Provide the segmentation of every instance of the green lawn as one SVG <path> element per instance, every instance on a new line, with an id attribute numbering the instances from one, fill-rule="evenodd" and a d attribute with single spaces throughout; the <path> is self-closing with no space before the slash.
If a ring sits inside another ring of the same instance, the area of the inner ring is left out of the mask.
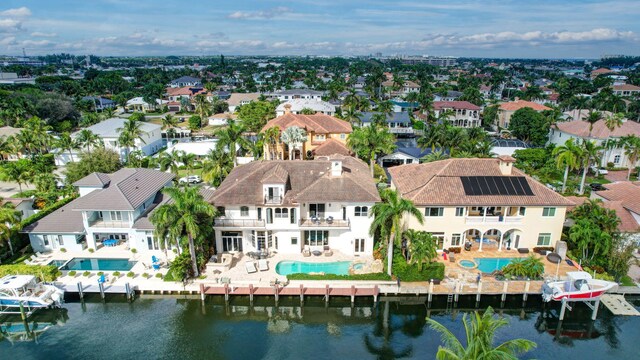
<path id="1" fill-rule="evenodd" d="M 202 169 L 192 169 L 189 171 L 185 169 L 186 170 L 179 170 L 178 173 L 178 178 L 184 177 L 190 175 L 197 175 L 201 176 L 202 174 Z"/>
<path id="2" fill-rule="evenodd" d="M 621 285 L 624 286 L 635 286 L 635 282 L 627 275 L 625 275 L 625 276 L 621 278 Z"/>

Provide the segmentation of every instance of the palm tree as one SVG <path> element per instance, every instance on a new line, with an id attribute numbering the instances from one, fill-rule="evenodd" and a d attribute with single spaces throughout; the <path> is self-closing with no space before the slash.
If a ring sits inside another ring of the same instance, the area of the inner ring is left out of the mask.
<path id="1" fill-rule="evenodd" d="M 6 242 L 9 248 L 11 255 L 13 255 L 13 246 L 11 242 L 12 238 L 16 233 L 16 229 L 20 222 L 21 217 L 20 212 L 16 211 L 14 206 L 12 203 L 6 202 L 1 198 L 0 199 L 0 221 L 0 242 Z"/>
<path id="2" fill-rule="evenodd" d="M 187 238 L 192 265 L 193 273 L 196 278 L 199 274 L 199 268 L 197 262 L 195 241 L 200 238 L 201 234 L 205 232 L 205 227 L 210 227 L 213 219 L 216 215 L 217 211 L 213 206 L 204 200 L 197 187 L 178 188 L 170 187 L 166 187 L 161 191 L 166 195 L 170 197 L 172 201 L 162 205 L 151 216 L 151 222 L 157 227 L 163 229 L 175 239 Z"/>
<path id="3" fill-rule="evenodd" d="M 393 103 L 389 100 L 384 100 L 382 101 L 378 101 L 376 104 L 376 111 L 386 115 L 389 116 L 393 113 Z"/>
<path id="4" fill-rule="evenodd" d="M 17 153 L 16 144 L 15 138 L 11 136 L 0 136 L 0 160 L 5 160 L 5 157 L 8 157 Z"/>
<path id="5" fill-rule="evenodd" d="M 356 107 L 352 105 L 353 106 L 349 106 L 343 111 L 342 115 L 343 119 L 349 122 L 350 123 L 354 126 L 361 126 L 362 124 L 362 113 L 358 111 Z"/>
<path id="6" fill-rule="evenodd" d="M 436 147 L 444 147 L 446 143 L 446 133 L 447 129 L 446 125 L 440 124 L 432 125 L 427 127 L 422 135 L 417 139 L 417 143 L 420 148 L 424 149 L 430 146 L 433 153 Z"/>
<path id="7" fill-rule="evenodd" d="M 284 143 L 288 145 L 289 151 L 289 155 L 288 153 L 289 161 L 293 159 L 294 150 L 301 146 L 307 139 L 307 135 L 305 131 L 301 128 L 296 126 L 292 126 L 287 128 L 282 132 L 280 140 Z"/>
<path id="8" fill-rule="evenodd" d="M 129 160 L 127 164 L 128 167 L 134 168 L 138 168 L 142 167 L 143 163 L 143 159 L 145 158 L 146 154 L 141 150 L 133 150 L 129 155 Z"/>
<path id="9" fill-rule="evenodd" d="M 0 175 L 3 179 L 14 182 L 18 183 L 19 187 L 19 191 L 22 192 L 22 184 L 25 184 L 31 182 L 33 175 L 33 170 L 29 161 L 25 159 L 7 163 L 2 167 Z"/>
<path id="10" fill-rule="evenodd" d="M 266 158 L 268 153 L 268 160 L 273 160 L 278 158 L 277 145 L 279 141 L 280 135 L 280 129 L 276 126 L 267 129 L 263 131 L 263 138 L 264 144 L 267 144 L 267 154 L 264 154 Z"/>
<path id="11" fill-rule="evenodd" d="M 347 141 L 347 145 L 357 154 L 361 155 L 369 159 L 371 177 L 374 177 L 374 166 L 377 156 L 390 153 L 395 149 L 395 138 L 386 127 L 382 127 L 372 124 L 369 126 L 355 129 Z"/>
<path id="12" fill-rule="evenodd" d="M 210 184 L 211 186 L 218 187 L 234 167 L 230 157 L 223 151 L 218 149 L 217 149 L 211 149 L 207 155 L 203 162 L 202 179 Z"/>
<path id="13" fill-rule="evenodd" d="M 179 121 L 178 118 L 177 118 L 170 114 L 167 114 L 161 119 L 162 123 L 162 129 L 167 131 L 167 135 L 175 132 L 173 131 L 172 131 L 177 125 Z"/>
<path id="14" fill-rule="evenodd" d="M 192 169 L 196 159 L 196 155 L 192 153 L 188 153 L 184 151 L 179 151 L 178 154 L 180 162 L 184 165 L 187 171 L 187 175 L 191 175 L 191 169 Z M 187 184 L 189 184 L 188 181 Z"/>
<path id="15" fill-rule="evenodd" d="M 196 110 L 195 108 L 195 112 L 199 115 L 202 122 L 205 122 L 207 116 L 211 114 L 211 103 L 209 102 L 204 94 L 199 94 L 194 97 Z"/>
<path id="16" fill-rule="evenodd" d="M 441 150 L 439 149 L 424 156 L 421 160 L 421 162 L 432 162 L 437 161 L 444 160 L 449 158 L 449 155 L 448 155 Z"/>
<path id="17" fill-rule="evenodd" d="M 624 147 L 625 153 L 628 159 L 628 171 L 627 180 L 630 180 L 631 172 L 633 168 L 634 168 L 640 157 L 640 138 L 634 135 L 630 135 L 622 138 L 622 142 Z M 639 176 L 640 179 L 640 173 Z"/>
<path id="18" fill-rule="evenodd" d="M 71 136 L 68 132 L 65 132 L 60 135 L 56 142 L 57 147 L 63 151 L 68 151 L 70 156 L 70 161 L 73 162 L 74 160 L 72 151 L 78 148 L 78 142 L 73 138 Z"/>
<path id="19" fill-rule="evenodd" d="M 392 275 L 392 266 L 394 245 L 401 240 L 404 228 L 403 223 L 403 219 L 407 216 L 413 216 L 422 225 L 424 221 L 423 214 L 414 205 L 411 201 L 403 198 L 396 191 L 389 189 L 383 189 L 380 194 L 382 202 L 376 204 L 372 207 L 370 216 L 375 216 L 369 231 L 372 236 L 379 230 L 382 239 L 388 236 L 387 255 L 387 271 L 388 275 Z"/>
<path id="20" fill-rule="evenodd" d="M 568 175 L 570 170 L 574 170 L 578 168 L 580 164 L 580 160 L 582 157 L 582 148 L 578 145 L 576 145 L 573 138 L 571 138 L 564 143 L 566 144 L 555 147 L 552 153 L 556 159 L 556 163 L 559 168 L 564 166 L 565 168 L 561 193 L 565 193 L 566 189 L 566 184 L 568 179 Z"/>
<path id="21" fill-rule="evenodd" d="M 222 148 L 227 147 L 230 154 L 231 154 L 234 166 L 237 166 L 237 156 L 238 148 L 243 149 L 247 149 L 249 146 L 249 141 L 242 135 L 245 131 L 245 126 L 230 119 L 228 121 L 228 126 L 215 132 L 214 135 L 218 137 L 218 142 L 216 146 Z"/>
<path id="22" fill-rule="evenodd" d="M 517 360 L 520 353 L 524 353 L 536 347 L 535 343 L 529 340 L 523 339 L 515 339 L 509 340 L 495 347 L 493 346 L 496 330 L 509 325 L 505 318 L 494 318 L 494 312 L 492 308 L 488 307 L 484 314 L 480 315 L 477 311 L 468 319 L 467 314 L 463 314 L 463 321 L 466 337 L 466 348 L 460 341 L 451 331 L 441 324 L 434 320 L 429 318 L 426 319 L 432 329 L 439 333 L 444 346 L 439 346 L 436 356 L 437 359 L 458 359 L 462 360 L 489 359 L 510 359 Z"/>
<path id="23" fill-rule="evenodd" d="M 81 129 L 76 136 L 76 140 L 79 146 L 85 148 L 89 154 L 92 147 L 99 146 L 97 145 L 103 144 L 99 136 L 88 129 Z"/>
<path id="24" fill-rule="evenodd" d="M 158 163 L 161 171 L 165 171 L 170 170 L 170 172 L 177 176 L 179 172 L 179 161 L 180 151 L 175 151 L 173 152 L 163 152 L 159 155 L 158 159 Z"/>
<path id="25" fill-rule="evenodd" d="M 603 114 L 597 111 L 590 111 L 584 120 L 585 121 L 589 123 L 589 131 L 588 138 L 591 138 L 593 128 L 594 124 L 603 119 Z"/>
<path id="26" fill-rule="evenodd" d="M 427 264 L 437 257 L 436 239 L 432 234 L 422 231 L 417 231 L 409 228 L 404 234 L 404 238 L 406 239 L 410 255 L 410 262 L 416 264 L 418 271 L 422 271 L 422 265 L 426 262 Z"/>
<path id="27" fill-rule="evenodd" d="M 591 141 L 583 140 L 582 146 L 582 158 L 580 159 L 583 167 L 583 172 L 579 192 L 580 195 L 584 194 L 584 188 L 586 180 L 586 176 L 589 168 L 593 162 L 597 162 L 599 155 L 599 153 L 602 149 L 602 147 Z"/>
<path id="28" fill-rule="evenodd" d="M 140 140 L 142 143 L 146 144 L 142 136 L 146 133 L 142 129 L 143 123 L 134 119 L 130 118 L 124 122 L 122 127 L 115 129 L 120 134 L 118 140 L 120 146 L 126 147 L 126 152 L 127 162 L 129 161 L 130 149 L 135 147 L 136 140 Z"/>

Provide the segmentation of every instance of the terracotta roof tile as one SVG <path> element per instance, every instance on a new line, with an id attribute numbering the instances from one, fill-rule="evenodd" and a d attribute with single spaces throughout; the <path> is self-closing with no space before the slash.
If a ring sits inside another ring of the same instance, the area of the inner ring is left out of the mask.
<path id="1" fill-rule="evenodd" d="M 612 131 L 607 128 L 604 120 L 600 120 L 594 124 L 591 134 L 591 138 L 606 139 L 610 137 L 619 137 L 631 135 L 640 136 L 640 123 L 627 120 L 623 122 L 622 126 L 616 128 Z M 579 120 L 574 120 L 572 121 L 559 122 L 554 125 L 560 131 L 580 137 L 588 137 L 590 124 L 588 122 Z M 574 118 L 578 118 L 577 114 Z M 583 119 L 586 116 L 582 115 Z"/>
<path id="2" fill-rule="evenodd" d="M 504 103 L 500 105 L 499 109 L 507 111 L 515 111 L 525 107 L 531 108 L 537 111 L 550 110 L 551 109 L 543 105 L 533 102 L 522 100 L 516 100 L 516 101 Z"/>
<path id="3" fill-rule="evenodd" d="M 351 151 L 341 142 L 337 140 L 330 138 L 320 145 L 313 150 L 314 156 L 328 156 L 338 154 L 347 156 L 351 156 Z"/>
<path id="4" fill-rule="evenodd" d="M 319 113 L 312 115 L 308 115 L 287 113 L 271 120 L 263 127 L 262 132 L 270 128 L 276 126 L 281 130 L 285 129 L 292 126 L 297 126 L 308 131 L 320 134 L 337 133 L 351 133 L 352 129 L 351 124 L 343 120 L 327 115 Z"/>
<path id="5" fill-rule="evenodd" d="M 481 110 L 481 108 L 467 101 L 434 101 L 433 106 L 434 110 L 449 109 L 456 109 L 477 110 Z"/>
<path id="6" fill-rule="evenodd" d="M 610 201 L 622 201 L 625 208 L 637 214 L 640 214 L 640 186 L 634 185 L 633 183 L 626 181 L 622 181 L 620 182 L 605 184 L 604 186 L 606 190 L 596 192 L 597 195 Z"/>

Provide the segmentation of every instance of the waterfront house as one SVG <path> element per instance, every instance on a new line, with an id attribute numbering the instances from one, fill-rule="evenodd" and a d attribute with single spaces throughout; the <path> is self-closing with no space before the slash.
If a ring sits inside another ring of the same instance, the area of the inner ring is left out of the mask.
<path id="1" fill-rule="evenodd" d="M 235 167 L 209 199 L 217 208 L 221 216 L 215 219 L 214 226 L 218 252 L 245 252 L 267 250 L 283 253 L 300 254 L 303 250 L 324 251 L 326 247 L 350 255 L 371 255 L 373 250 L 373 238 L 368 232 L 373 219 L 369 216 L 372 206 L 380 200 L 376 186 L 365 163 L 354 157 L 336 156 L 307 161 L 294 160 L 288 161 L 284 160 L 258 161 Z"/>
<path id="2" fill-rule="evenodd" d="M 285 112 L 289 111 L 294 114 L 301 114 L 304 109 L 309 109 L 316 113 L 319 113 L 331 116 L 335 114 L 336 110 L 336 106 L 328 102 L 320 100 L 310 99 L 298 99 L 289 100 L 277 106 L 276 111 L 276 115 L 280 116 L 286 113 Z"/>
<path id="3" fill-rule="evenodd" d="M 614 183 L 604 184 L 604 190 L 592 192 L 591 199 L 599 199 L 603 201 L 605 207 L 614 210 L 620 219 L 620 223 L 618 227 L 619 231 L 628 235 L 630 239 L 640 246 L 640 183 L 634 183 L 627 181 L 623 181 Z"/>
<path id="4" fill-rule="evenodd" d="M 161 247 L 153 235 L 154 228 L 148 217 L 151 211 L 169 199 L 160 192 L 164 187 L 171 186 L 174 175 L 150 169 L 123 168 L 112 174 L 93 173 L 79 180 L 73 184 L 78 190 L 80 197 L 21 230 L 27 233 L 34 251 L 45 252 L 64 248 L 68 251 L 81 251 L 87 248 L 95 249 L 105 245 L 104 240 L 114 240 L 138 251 L 157 250 Z"/>
<path id="5" fill-rule="evenodd" d="M 635 97 L 633 98 L 640 96 L 640 87 L 630 84 L 621 84 L 619 85 L 613 85 L 612 88 L 614 94 L 619 96 L 628 97 Z"/>
<path id="6" fill-rule="evenodd" d="M 154 104 L 150 104 L 145 101 L 143 97 L 136 97 L 127 101 L 125 107 L 126 111 L 141 112 L 150 112 L 155 111 L 158 107 L 169 104 L 169 101 L 167 100 L 156 99 Z"/>
<path id="7" fill-rule="evenodd" d="M 590 124 L 586 121 L 584 121 L 589 114 L 589 110 L 579 110 L 575 109 L 564 113 L 569 121 L 559 122 L 551 126 L 549 137 L 549 144 L 562 145 L 568 140 L 572 138 L 579 143 L 583 140 L 595 141 L 599 145 L 603 145 L 608 140 L 618 140 L 623 137 L 633 135 L 640 137 L 640 123 L 624 119 L 622 125 L 611 130 L 606 125 L 604 119 L 596 122 L 590 132 Z M 619 146 L 615 146 L 604 150 L 603 149 L 600 166 L 605 167 L 610 163 L 615 167 L 627 167 L 629 164 L 629 160 L 625 153 L 624 147 Z M 603 117 L 612 116 L 611 112 L 602 112 Z M 639 160 L 635 165 L 640 164 Z"/>
<path id="8" fill-rule="evenodd" d="M 397 136 L 410 136 L 414 135 L 414 130 L 412 126 L 412 122 L 410 116 L 408 112 L 393 112 L 393 113 L 385 115 L 386 120 L 386 124 L 389 131 Z M 372 123 L 375 112 L 363 112 L 361 121 L 363 126 L 368 126 Z"/>
<path id="9" fill-rule="evenodd" d="M 518 110 L 524 108 L 530 108 L 538 112 L 548 110 L 552 110 L 548 107 L 534 102 L 529 101 L 521 100 L 516 99 L 515 101 L 503 103 L 499 106 L 498 111 L 498 123 L 499 127 L 504 128 L 508 128 L 510 119 L 513 114 Z"/>
<path id="10" fill-rule="evenodd" d="M 289 159 L 289 151 L 293 151 L 291 158 L 298 159 L 302 159 L 313 153 L 314 150 L 322 145 L 330 139 L 346 144 L 348 137 L 352 132 L 351 124 L 335 117 L 317 113 L 313 115 L 294 114 L 285 107 L 286 113 L 269 121 L 262 129 L 263 132 L 269 128 L 276 127 L 280 130 L 280 133 L 289 127 L 296 126 L 304 130 L 307 136 L 306 141 L 298 146 L 294 149 L 289 149 L 289 146 L 281 141 L 280 136 L 274 146 L 265 141 L 264 148 L 265 159 L 269 160 L 278 159 Z"/>
<path id="11" fill-rule="evenodd" d="M 116 108 L 117 104 L 113 101 L 110 99 L 98 96 L 86 96 L 81 98 L 83 99 L 81 100 L 92 102 L 94 105 L 94 110 L 98 111 L 102 111 L 106 109 L 111 109 Z"/>
<path id="12" fill-rule="evenodd" d="M 574 204 L 513 166 L 515 159 L 509 156 L 487 159 L 450 159 L 420 164 L 412 164 L 393 167 L 388 170 L 391 176 L 391 187 L 398 190 L 403 197 L 412 201 L 425 216 L 424 224 L 419 224 L 414 217 L 407 219 L 408 228 L 430 232 L 436 237 L 438 250 L 464 246 L 467 241 L 471 243 L 473 250 L 494 249 L 501 251 L 508 248 L 517 249 L 552 246 L 561 238 L 566 208 Z"/>
<path id="13" fill-rule="evenodd" d="M 285 102 L 290 100 L 299 99 L 314 100 L 321 101 L 323 96 L 325 92 L 307 89 L 289 89 L 287 90 L 282 90 L 273 92 L 267 94 L 268 97 L 277 99 L 281 102 Z"/>
<path id="14" fill-rule="evenodd" d="M 234 113 L 239 106 L 245 105 L 250 103 L 250 102 L 258 100 L 260 97 L 260 93 L 232 93 L 230 97 L 226 100 L 228 104 L 230 113 Z"/>
<path id="15" fill-rule="evenodd" d="M 446 121 L 452 126 L 468 128 L 481 126 L 480 113 L 481 108 L 467 101 L 434 101 L 433 106 L 434 118 L 443 120 L 442 122 Z M 416 116 L 425 120 L 427 118 L 426 114 L 416 111 Z M 448 115 L 445 120 L 444 115 Z"/>

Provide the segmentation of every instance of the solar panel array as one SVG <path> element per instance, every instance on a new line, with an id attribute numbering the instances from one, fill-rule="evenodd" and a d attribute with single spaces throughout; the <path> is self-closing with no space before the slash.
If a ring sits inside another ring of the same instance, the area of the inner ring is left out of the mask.
<path id="1" fill-rule="evenodd" d="M 519 176 L 465 176 L 460 177 L 466 195 L 472 196 L 489 195 L 503 195 L 532 196 L 534 195 L 525 177 Z"/>

